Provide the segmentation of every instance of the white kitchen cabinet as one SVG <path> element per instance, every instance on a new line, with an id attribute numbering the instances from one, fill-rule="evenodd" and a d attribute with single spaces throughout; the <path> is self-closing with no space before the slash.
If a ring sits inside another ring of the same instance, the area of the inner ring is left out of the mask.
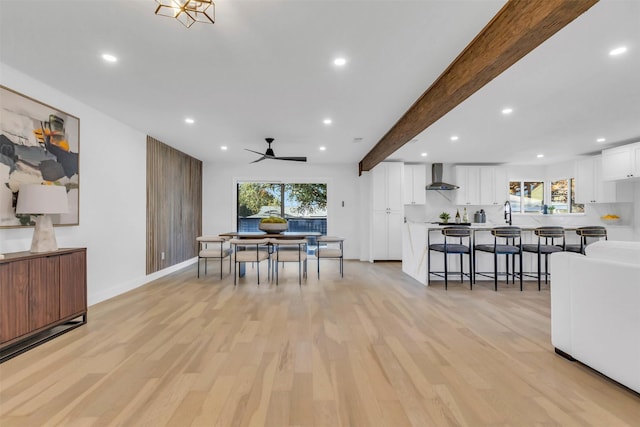
<path id="1" fill-rule="evenodd" d="M 421 205 L 426 204 L 426 168 L 424 164 L 419 164 L 415 165 L 404 165 L 404 183 L 403 187 L 404 197 L 404 204 Z"/>
<path id="2" fill-rule="evenodd" d="M 602 178 L 606 181 L 613 181 L 640 178 L 640 142 L 604 150 L 602 152 Z"/>
<path id="3" fill-rule="evenodd" d="M 403 184 L 404 164 L 397 162 L 382 162 L 372 169 L 372 233 L 371 237 L 372 247 L 372 260 L 402 260 L 403 193 Z"/>
<path id="4" fill-rule="evenodd" d="M 456 190 L 455 199 L 457 205 L 480 205 L 480 167 L 476 166 L 456 166 L 455 171 L 456 183 L 460 188 Z"/>
<path id="5" fill-rule="evenodd" d="M 402 236 L 403 212 L 391 211 L 384 212 L 378 211 L 373 213 L 373 220 L 372 243 L 373 241 L 372 256 L 372 260 L 402 260 Z"/>
<path id="6" fill-rule="evenodd" d="M 592 156 L 587 158 L 582 159 L 577 161 L 576 178 L 576 202 L 581 203 L 611 203 L 617 201 L 616 192 L 616 183 L 613 181 L 604 181 L 602 175 L 603 156 Z"/>
<path id="7" fill-rule="evenodd" d="M 402 193 L 403 180 L 404 164 L 399 162 L 382 162 L 372 169 L 373 207 L 374 212 L 388 209 L 402 211 L 403 207 L 403 191 Z"/>
<path id="8" fill-rule="evenodd" d="M 479 167 L 479 184 L 480 188 L 479 203 L 481 205 L 502 205 L 508 198 L 508 186 L 506 170 L 500 167 L 488 166 Z"/>

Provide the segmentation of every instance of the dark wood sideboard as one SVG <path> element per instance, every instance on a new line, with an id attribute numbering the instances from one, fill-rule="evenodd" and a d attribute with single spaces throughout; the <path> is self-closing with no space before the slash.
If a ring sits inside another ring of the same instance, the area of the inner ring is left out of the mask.
<path id="1" fill-rule="evenodd" d="M 42 343 L 82 325 L 87 323 L 86 248 L 73 248 L 38 254 L 23 252 L 5 254 L 5 259 L 0 259 L 0 363 Z"/>

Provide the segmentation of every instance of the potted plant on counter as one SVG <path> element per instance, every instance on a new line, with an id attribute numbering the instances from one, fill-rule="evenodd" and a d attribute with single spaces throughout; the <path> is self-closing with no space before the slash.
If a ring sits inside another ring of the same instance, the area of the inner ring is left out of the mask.
<path id="1" fill-rule="evenodd" d="M 288 229 L 288 224 L 286 219 L 274 216 L 270 216 L 261 220 L 258 226 L 259 229 L 268 233 L 280 233 Z"/>
<path id="2" fill-rule="evenodd" d="M 439 217 L 443 224 L 444 223 L 448 223 L 448 221 L 450 218 L 450 214 L 446 212 L 442 212 L 439 216 Z"/>

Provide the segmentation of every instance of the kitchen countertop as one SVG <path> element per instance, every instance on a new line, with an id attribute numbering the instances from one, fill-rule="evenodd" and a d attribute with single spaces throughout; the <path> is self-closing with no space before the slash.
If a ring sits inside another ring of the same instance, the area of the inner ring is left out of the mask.
<path id="1" fill-rule="evenodd" d="M 495 227 L 508 226 L 508 224 L 504 223 L 495 224 L 493 223 L 472 223 L 468 227 L 474 230 L 490 230 Z M 422 224 L 426 225 L 429 230 L 439 230 L 448 226 L 455 226 L 459 224 L 452 223 L 445 225 L 440 225 L 439 223 L 427 222 L 417 223 L 415 224 Z M 515 227 L 519 227 L 523 231 L 533 231 L 537 228 L 540 226 L 534 226 L 530 225 L 526 226 L 516 225 L 511 225 Z M 562 226 L 565 230 L 570 231 L 575 231 L 579 226 Z"/>

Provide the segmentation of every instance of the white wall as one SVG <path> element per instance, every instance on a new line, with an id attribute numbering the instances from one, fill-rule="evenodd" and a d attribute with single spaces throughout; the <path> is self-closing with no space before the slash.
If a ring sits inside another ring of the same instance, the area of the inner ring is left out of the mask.
<path id="1" fill-rule="evenodd" d="M 0 84 L 80 118 L 80 226 L 55 227 L 59 247 L 87 247 L 87 259 L 88 303 L 93 304 L 139 286 L 153 277 L 145 275 L 146 233 L 146 134 L 119 122 L 49 86 L 43 84 L 12 68 L 0 63 Z M 29 250 L 34 228 L 0 229 L 0 253 L 23 251 Z"/>
<path id="2" fill-rule="evenodd" d="M 267 160 L 255 164 L 203 163 L 203 234 L 215 234 L 236 230 L 236 182 L 246 180 L 269 182 L 312 182 L 327 183 L 327 234 L 345 237 L 345 259 L 360 259 L 361 233 L 364 211 L 360 210 L 361 202 L 360 186 L 365 185 L 359 177 L 357 164 L 317 164 Z"/>

